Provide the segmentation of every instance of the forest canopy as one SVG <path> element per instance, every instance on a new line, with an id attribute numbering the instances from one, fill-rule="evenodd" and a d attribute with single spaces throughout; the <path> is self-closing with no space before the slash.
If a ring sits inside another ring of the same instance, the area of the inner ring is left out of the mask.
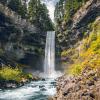
<path id="1" fill-rule="evenodd" d="M 0 2 L 6 5 L 11 9 L 20 15 L 21 15 L 21 17 L 28 20 L 33 24 L 39 27 L 41 27 L 39 28 L 45 31 L 53 30 L 54 29 L 53 24 L 48 13 L 49 13 L 49 12 L 45 4 L 43 2 L 42 4 L 40 0 L 30 0 L 29 2 L 26 0 L 0 0 Z"/>

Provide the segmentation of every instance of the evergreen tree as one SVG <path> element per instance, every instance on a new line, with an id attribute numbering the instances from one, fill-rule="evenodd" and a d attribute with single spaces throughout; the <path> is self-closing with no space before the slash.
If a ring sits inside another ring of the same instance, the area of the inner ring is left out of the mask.
<path id="1" fill-rule="evenodd" d="M 37 11 L 36 13 L 37 9 L 37 0 L 30 0 L 28 7 L 28 17 L 31 23 L 34 23 L 36 21 Z"/>
<path id="2" fill-rule="evenodd" d="M 42 26 L 43 26 L 45 30 L 53 30 L 53 25 L 48 13 L 48 10 L 45 4 L 41 4 L 40 9 L 38 13 L 38 15 L 40 15 L 39 21 L 40 21 L 41 24 L 42 22 Z"/>
<path id="3" fill-rule="evenodd" d="M 12 9 L 12 10 L 16 12 L 20 15 L 21 15 L 22 18 L 26 18 L 27 11 L 27 7 L 25 3 L 23 5 L 21 1 L 22 0 L 10 0 L 8 4 L 8 7 Z"/>
<path id="4" fill-rule="evenodd" d="M 41 4 L 40 0 L 30 0 L 28 8 L 28 17 L 30 21 L 30 22 L 35 24 L 41 28 L 45 30 L 51 30 L 49 29 L 53 30 L 53 27 L 51 19 L 49 17 L 47 8 L 45 4 Z"/>
<path id="5" fill-rule="evenodd" d="M 20 4 L 22 4 L 20 9 L 19 12 L 19 13 L 22 17 L 23 18 L 27 18 L 27 0 L 22 0 L 22 3 Z"/>

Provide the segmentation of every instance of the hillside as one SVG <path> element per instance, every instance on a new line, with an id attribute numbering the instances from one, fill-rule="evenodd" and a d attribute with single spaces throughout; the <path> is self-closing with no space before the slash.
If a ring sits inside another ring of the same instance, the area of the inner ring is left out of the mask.
<path id="1" fill-rule="evenodd" d="M 100 91 L 100 85 L 99 87 L 100 81 L 99 71 L 100 69 L 100 1 L 98 0 L 88 0 L 82 1 L 72 0 L 68 1 L 60 0 L 58 4 L 57 3 L 55 13 L 56 27 L 56 31 L 58 44 L 56 45 L 58 46 L 60 51 L 59 53 L 61 57 L 62 63 L 63 67 L 64 65 L 65 75 L 59 78 L 58 81 L 57 89 L 57 93 L 54 99 L 53 100 L 99 100 L 100 94 L 100 93 L 97 92 Z M 73 1 L 73 5 L 72 3 Z"/>

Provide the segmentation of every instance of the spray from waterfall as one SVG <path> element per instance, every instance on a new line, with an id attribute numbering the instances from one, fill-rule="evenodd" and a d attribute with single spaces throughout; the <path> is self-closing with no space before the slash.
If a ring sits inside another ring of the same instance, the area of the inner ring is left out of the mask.
<path id="1" fill-rule="evenodd" d="M 44 67 L 44 71 L 45 75 L 49 76 L 47 77 L 52 77 L 53 74 L 54 76 L 55 70 L 55 32 L 53 31 L 49 31 L 48 33 L 47 31 L 46 43 L 45 50 L 45 54 Z"/>

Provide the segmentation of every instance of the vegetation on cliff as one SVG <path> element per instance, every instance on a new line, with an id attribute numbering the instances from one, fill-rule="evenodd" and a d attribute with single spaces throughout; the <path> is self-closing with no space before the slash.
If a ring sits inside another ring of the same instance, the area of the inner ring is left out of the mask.
<path id="1" fill-rule="evenodd" d="M 79 75 L 85 68 L 86 67 L 90 67 L 94 69 L 98 68 L 100 65 L 100 19 L 99 17 L 95 17 L 95 21 L 92 20 L 86 24 L 85 22 L 82 27 L 79 24 L 83 23 L 81 20 L 75 27 L 74 29 L 73 26 L 75 25 L 73 16 L 78 16 L 83 17 L 79 15 L 74 14 L 77 13 L 79 10 L 81 14 L 81 10 L 82 8 L 85 13 L 85 8 L 84 6 L 88 5 L 93 1 L 85 0 L 79 1 L 75 0 L 65 1 L 60 0 L 56 6 L 57 6 L 55 12 L 55 17 L 57 25 L 57 36 L 60 37 L 61 35 L 62 39 L 60 41 L 58 37 L 59 45 L 63 47 L 61 50 L 61 57 L 65 64 L 66 64 L 71 67 L 69 67 L 69 73 L 73 74 L 74 75 Z M 60 12 L 63 13 L 61 15 L 60 17 Z M 80 34 L 78 37 L 77 34 Z M 67 17 L 65 17 L 66 15 L 67 13 Z M 58 20 L 60 20 L 60 24 L 59 22 Z M 89 8 L 91 6 L 90 4 Z M 69 22 L 70 20 L 71 22 L 71 23 Z M 80 27 L 78 28 L 77 26 L 78 26 Z M 85 16 L 87 16 L 86 14 Z M 87 20 L 89 20 L 88 18 Z M 77 35 L 77 39 L 76 37 Z M 89 15 L 88 16 L 89 18 Z M 65 20 L 66 19 L 68 20 Z M 77 20 L 78 22 L 78 19 Z M 62 41 L 64 42 L 61 42 Z M 76 41 L 78 42 L 75 42 Z"/>
<path id="2" fill-rule="evenodd" d="M 28 20 L 33 24 L 36 26 L 37 26 L 43 30 L 45 31 L 54 30 L 54 27 L 52 22 L 49 16 L 47 8 L 45 4 L 42 4 L 40 0 L 28 0 L 30 1 L 24 0 L 1 0 L 0 2 L 7 6 L 18 14 L 22 16 L 21 17 Z"/>
<path id="3" fill-rule="evenodd" d="M 31 23 L 39 25 L 39 27 L 40 27 L 46 31 L 53 30 L 53 24 L 49 16 L 48 11 L 48 10 L 45 4 L 41 4 L 40 0 L 30 0 L 28 8 L 28 16 L 29 20 Z"/>
<path id="4" fill-rule="evenodd" d="M 62 22 L 60 21 L 65 21 L 66 23 L 71 20 L 73 19 L 71 19 L 74 13 L 83 5 L 84 5 L 85 2 L 89 0 L 66 0 L 68 1 L 64 0 L 60 0 L 56 5 L 55 14 L 55 18 L 56 22 L 60 24 Z"/>
<path id="5" fill-rule="evenodd" d="M 94 12 L 99 10 L 98 7 L 100 6 L 96 6 L 97 8 L 97 10 L 95 10 L 95 7 L 92 11 L 91 8 L 93 8 L 95 4 L 96 5 L 98 4 L 98 0 L 97 1 L 93 0 L 72 0 L 64 1 L 66 0 L 61 0 L 57 3 L 55 11 L 56 29 L 56 31 L 59 48 L 61 51 L 61 56 L 63 63 L 64 61 L 65 66 L 69 66 L 71 67 L 69 72 L 75 75 L 76 74 L 80 74 L 85 67 L 88 67 L 97 68 L 97 66 L 99 66 L 100 61 L 99 63 L 100 57 L 99 58 L 100 49 L 100 25 L 99 12 L 93 16 Z M 91 17 L 92 16 L 94 17 Z M 88 19 L 89 18 L 91 19 Z"/>
<path id="6" fill-rule="evenodd" d="M 60 51 L 59 53 L 61 57 L 62 65 L 64 66 L 64 70 L 66 74 L 61 77 L 58 79 L 57 88 L 57 93 L 53 99 L 54 100 L 99 100 L 100 96 L 100 93 L 97 91 L 100 91 L 100 1 L 98 0 L 60 0 L 56 6 L 55 14 L 56 26 L 57 43 L 58 47 L 59 47 Z"/>
<path id="7" fill-rule="evenodd" d="M 20 0 L 11 0 L 9 1 L 5 0 L 8 2 L 6 2 L 9 8 L 10 8 L 14 11 L 18 13 L 20 15 L 21 15 L 22 18 L 27 18 L 27 5 L 25 0 L 23 0 L 23 2 Z"/>
<path id="8" fill-rule="evenodd" d="M 69 52 L 74 52 L 75 54 L 76 49 L 78 48 L 79 51 L 77 52 L 78 54 L 79 55 L 75 58 L 73 59 L 72 57 L 73 62 L 72 67 L 70 70 L 70 73 L 76 75 L 82 74 L 80 73 L 87 67 L 89 67 L 93 69 L 93 70 L 98 69 L 99 69 L 100 65 L 100 20 L 98 17 L 98 21 L 97 19 L 94 23 L 91 24 L 91 30 L 92 30 L 89 35 L 90 36 L 85 37 L 81 42 L 80 40 L 80 45 L 73 49 L 74 50 Z M 76 55 L 74 54 L 72 55 L 70 55 L 71 57 Z"/>
<path id="9" fill-rule="evenodd" d="M 75 1 L 78 3 L 73 2 L 76 0 L 70 0 L 69 2 L 69 0 L 65 1 L 65 0 L 64 1 L 60 0 L 56 6 L 57 6 L 55 10 L 55 14 L 56 26 L 56 33 L 59 46 L 60 44 L 60 49 L 62 50 L 70 48 L 81 39 L 82 39 L 84 35 L 83 33 L 84 33 L 88 34 L 90 30 L 89 31 L 88 25 L 93 22 L 96 18 L 97 17 L 99 16 L 99 7 L 98 2 L 100 1 L 96 0 L 77 0 Z M 66 3 L 67 4 L 69 4 L 69 6 L 67 6 L 68 9 L 66 9 Z M 68 10 L 69 8 L 69 11 L 66 10 Z"/>

